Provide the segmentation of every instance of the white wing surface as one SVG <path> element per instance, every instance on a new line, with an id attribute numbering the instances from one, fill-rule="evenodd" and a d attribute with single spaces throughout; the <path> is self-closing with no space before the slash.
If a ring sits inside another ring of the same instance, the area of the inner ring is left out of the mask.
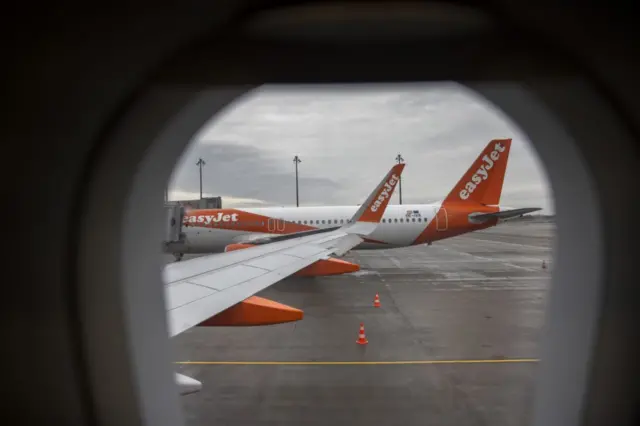
<path id="1" fill-rule="evenodd" d="M 219 313 L 319 260 L 342 251 L 346 251 L 360 243 L 363 239 L 358 235 L 339 230 L 328 233 L 290 239 L 231 252 L 216 254 L 170 264 L 165 268 L 165 292 L 167 303 L 170 335 L 174 336 L 190 328 Z"/>

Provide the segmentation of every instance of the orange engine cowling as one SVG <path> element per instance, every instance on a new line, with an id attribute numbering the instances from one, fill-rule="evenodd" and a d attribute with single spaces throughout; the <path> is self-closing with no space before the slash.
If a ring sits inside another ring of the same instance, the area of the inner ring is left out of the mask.
<path id="1" fill-rule="evenodd" d="M 257 326 L 278 324 L 296 321 L 303 319 L 303 311 L 274 301 L 256 296 L 252 296 L 237 304 L 202 322 L 197 326 Z"/>
<path id="2" fill-rule="evenodd" d="M 232 243 L 234 244 L 230 244 L 225 247 L 224 251 L 227 252 L 243 249 L 251 247 L 255 247 L 254 246 L 253 244 L 245 243 Z"/>

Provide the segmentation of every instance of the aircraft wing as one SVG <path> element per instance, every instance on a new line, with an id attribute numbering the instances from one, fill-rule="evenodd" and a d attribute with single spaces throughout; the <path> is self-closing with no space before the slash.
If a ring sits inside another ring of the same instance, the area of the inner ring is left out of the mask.
<path id="1" fill-rule="evenodd" d="M 192 327 L 205 323 L 215 317 L 270 286 L 312 264 L 331 255 L 342 255 L 357 245 L 376 228 L 384 212 L 405 164 L 397 164 L 388 173 L 347 224 L 339 228 L 305 235 L 295 234 L 284 236 L 279 240 L 238 250 L 215 254 L 168 264 L 164 269 L 165 295 L 170 336 L 174 336 Z M 196 392 L 202 387 L 198 381 L 178 374 L 177 379 L 182 394 Z"/>
<path id="2" fill-rule="evenodd" d="M 351 249 L 362 241 L 362 235 L 344 230 L 337 230 L 326 233 L 289 239 L 231 252 L 210 255 L 170 264 L 165 267 L 164 274 L 170 336 L 174 336 L 202 322 L 317 261 L 333 254 Z"/>

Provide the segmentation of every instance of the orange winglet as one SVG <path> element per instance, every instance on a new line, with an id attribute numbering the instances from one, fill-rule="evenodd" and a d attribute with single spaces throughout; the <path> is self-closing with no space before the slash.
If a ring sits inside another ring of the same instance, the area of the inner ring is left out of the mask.
<path id="1" fill-rule="evenodd" d="M 336 275 L 347 273 L 355 272 L 360 270 L 360 266 L 356 264 L 339 259 L 333 258 L 321 259 L 293 274 L 296 276 L 302 276 L 306 277 Z"/>
<path id="2" fill-rule="evenodd" d="M 394 165 L 385 177 L 385 179 L 381 182 L 367 201 L 363 205 L 367 205 L 365 210 L 357 221 L 364 222 L 368 222 L 379 223 L 384 213 L 393 193 L 395 188 L 399 181 L 405 165 L 403 163 Z"/>
<path id="3" fill-rule="evenodd" d="M 253 244 L 243 243 L 235 243 L 225 246 L 224 252 L 228 252 L 252 247 L 254 246 Z"/>
<path id="4" fill-rule="evenodd" d="M 198 324 L 198 326 L 258 326 L 278 324 L 296 321 L 303 319 L 303 311 L 274 301 L 256 296 L 253 296 Z"/>

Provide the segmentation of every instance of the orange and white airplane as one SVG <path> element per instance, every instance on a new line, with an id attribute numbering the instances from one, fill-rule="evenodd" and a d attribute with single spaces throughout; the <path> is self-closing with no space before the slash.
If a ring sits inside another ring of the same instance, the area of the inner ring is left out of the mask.
<path id="1" fill-rule="evenodd" d="M 494 226 L 501 220 L 511 218 L 542 209 L 538 208 L 508 208 L 499 205 L 512 139 L 497 139 L 490 141 L 468 170 L 443 200 L 431 204 L 389 205 L 377 229 L 353 249 L 384 249 L 410 246 L 427 243 Z M 186 213 L 183 218 L 184 241 L 171 245 L 168 249 L 179 261 L 184 253 L 212 253 L 230 250 L 272 239 L 276 236 L 339 227 L 347 223 L 359 207 L 353 206 L 290 207 L 221 209 L 195 209 Z"/>

